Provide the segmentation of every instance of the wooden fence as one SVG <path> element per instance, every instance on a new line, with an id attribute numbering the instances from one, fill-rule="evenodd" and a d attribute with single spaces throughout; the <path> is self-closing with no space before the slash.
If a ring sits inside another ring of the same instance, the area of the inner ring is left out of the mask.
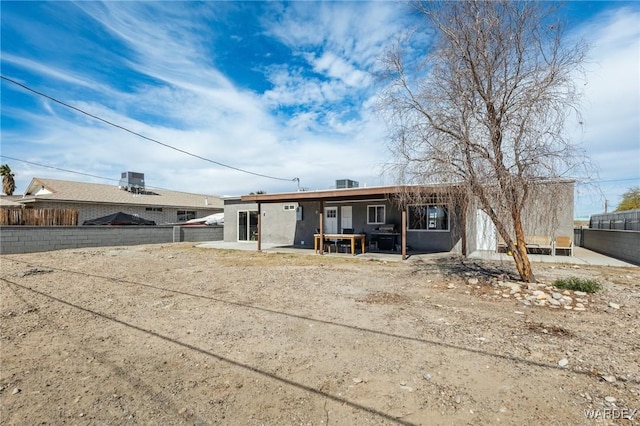
<path id="1" fill-rule="evenodd" d="M 0 209 L 0 225 L 14 225 L 37 226 L 77 226 L 79 214 L 78 210 L 70 209 Z"/>

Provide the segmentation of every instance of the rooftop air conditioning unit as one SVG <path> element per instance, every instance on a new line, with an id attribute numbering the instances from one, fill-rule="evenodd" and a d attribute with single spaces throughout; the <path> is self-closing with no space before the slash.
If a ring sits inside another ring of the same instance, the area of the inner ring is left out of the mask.
<path id="1" fill-rule="evenodd" d="M 122 172 L 120 180 L 118 186 L 130 192 L 137 193 L 143 192 L 145 189 L 144 174 L 142 173 L 132 172 Z"/>
<path id="2" fill-rule="evenodd" d="M 339 179 L 341 180 L 336 180 L 336 189 L 354 188 L 358 188 L 359 186 L 359 182 L 347 179 Z"/>

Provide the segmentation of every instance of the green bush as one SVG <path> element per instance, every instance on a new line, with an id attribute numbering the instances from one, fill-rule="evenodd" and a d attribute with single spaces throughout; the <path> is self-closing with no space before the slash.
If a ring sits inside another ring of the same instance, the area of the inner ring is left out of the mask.
<path id="1" fill-rule="evenodd" d="M 576 291 L 580 291 L 588 293 L 594 293 L 602 289 L 602 287 L 596 280 L 592 279 L 588 279 L 573 277 L 568 278 L 557 279 L 553 284 L 556 288 Z"/>

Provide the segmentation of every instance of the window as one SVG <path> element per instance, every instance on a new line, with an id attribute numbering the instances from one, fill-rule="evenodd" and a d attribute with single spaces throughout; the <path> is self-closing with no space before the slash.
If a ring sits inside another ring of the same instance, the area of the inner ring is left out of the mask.
<path id="1" fill-rule="evenodd" d="M 163 208 L 159 207 L 146 207 L 145 210 L 149 212 L 162 212 L 163 210 Z"/>
<path id="2" fill-rule="evenodd" d="M 449 220 L 448 209 L 447 205 L 432 204 L 428 205 L 409 206 L 409 225 L 408 230 L 445 231 L 449 230 Z"/>
<path id="3" fill-rule="evenodd" d="M 367 224 L 385 224 L 385 205 L 370 205 L 366 207 L 368 212 L 367 217 Z"/>
<path id="4" fill-rule="evenodd" d="M 289 211 L 296 210 L 296 208 L 295 204 L 287 204 L 283 206 L 283 208 L 285 211 Z"/>
<path id="5" fill-rule="evenodd" d="M 180 221 L 185 221 L 189 220 L 197 218 L 196 217 L 196 212 L 194 211 L 190 211 L 178 210 L 177 213 L 177 220 Z"/>

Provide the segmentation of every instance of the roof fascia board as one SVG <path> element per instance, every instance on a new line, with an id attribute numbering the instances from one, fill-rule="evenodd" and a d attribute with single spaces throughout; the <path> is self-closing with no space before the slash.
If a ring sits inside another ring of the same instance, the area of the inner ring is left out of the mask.
<path id="1" fill-rule="evenodd" d="M 241 201 L 249 201 L 267 203 L 298 201 L 344 201 L 351 200 L 356 201 L 360 198 L 367 197 L 382 197 L 387 198 L 396 194 L 408 193 L 419 191 L 439 192 L 445 189 L 451 189 L 457 185 L 406 185 L 404 186 L 372 187 L 364 188 L 353 188 L 334 190 L 310 191 L 305 191 L 290 193 L 264 194 L 247 195 L 241 196 Z"/>

